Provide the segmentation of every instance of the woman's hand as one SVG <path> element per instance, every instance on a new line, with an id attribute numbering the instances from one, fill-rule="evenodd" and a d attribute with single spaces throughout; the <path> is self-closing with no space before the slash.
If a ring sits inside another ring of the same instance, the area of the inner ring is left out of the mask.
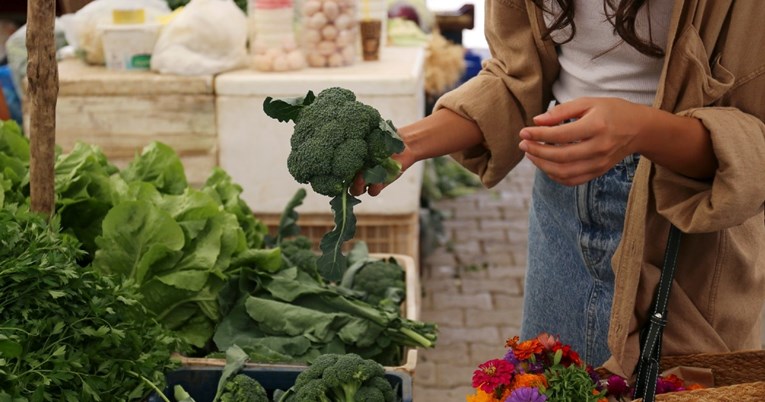
<path id="1" fill-rule="evenodd" d="M 677 115 L 662 110 L 616 98 L 579 98 L 554 107 L 546 113 L 533 118 L 538 127 L 528 127 L 521 130 L 519 147 L 536 166 L 557 182 L 571 186 L 584 183 L 603 174 L 629 154 L 638 153 L 656 164 L 688 177 L 699 180 L 707 180 L 713 177 L 718 166 L 709 132 L 699 119 Z M 578 119 L 572 123 L 561 124 L 569 119 Z"/>
<path id="2" fill-rule="evenodd" d="M 376 196 L 388 185 L 393 182 L 368 185 L 364 182 L 363 174 L 359 173 L 356 176 L 349 190 L 352 195 L 357 196 L 362 195 L 365 191 L 371 196 Z M 391 158 L 401 163 L 401 171 L 398 177 L 412 165 L 417 161 L 416 157 L 412 154 L 411 148 L 407 147 L 400 153 L 392 155 Z"/>
<path id="3" fill-rule="evenodd" d="M 636 141 L 652 111 L 650 107 L 633 103 L 617 98 L 580 98 L 561 104 L 534 118 L 537 127 L 528 127 L 521 130 L 519 147 L 534 164 L 552 179 L 562 184 L 572 186 L 584 183 L 603 174 L 629 154 L 638 152 Z M 570 119 L 577 119 L 573 123 L 563 123 Z"/>
<path id="4" fill-rule="evenodd" d="M 401 127 L 398 132 L 405 145 L 404 151 L 391 157 L 402 164 L 402 173 L 418 161 L 445 155 L 473 147 L 481 143 L 483 137 L 478 125 L 474 122 L 462 117 L 456 113 L 444 108 L 437 111 L 426 117 L 411 124 Z M 388 184 L 374 184 L 367 187 L 361 175 L 357 175 L 350 189 L 350 193 L 355 196 L 362 195 L 366 190 L 370 196 L 377 196 Z"/>

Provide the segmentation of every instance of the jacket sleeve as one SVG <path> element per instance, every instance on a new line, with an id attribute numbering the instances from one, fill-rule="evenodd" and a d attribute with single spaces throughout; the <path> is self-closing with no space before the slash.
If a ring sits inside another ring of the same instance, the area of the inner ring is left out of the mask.
<path id="1" fill-rule="evenodd" d="M 480 176 L 483 184 L 489 188 L 495 185 L 525 156 L 518 148 L 519 139 L 518 132 L 525 126 L 531 124 L 531 118 L 543 111 L 545 95 L 542 64 L 530 17 L 523 0 L 486 0 L 485 5 L 485 33 L 492 55 L 483 65 L 480 73 L 456 89 L 442 96 L 437 103 L 435 109 L 446 108 L 476 123 L 482 132 L 484 140 L 480 145 L 451 155 L 461 164 Z"/>
<path id="2" fill-rule="evenodd" d="M 687 110 L 679 114 L 699 119 L 710 132 L 714 152 L 718 161 L 718 167 L 714 177 L 707 181 L 695 180 L 675 173 L 665 168 L 655 165 L 655 173 L 653 187 L 658 212 L 685 233 L 697 233 L 717 231 L 739 225 L 758 214 L 762 214 L 765 201 L 765 124 L 761 118 L 736 108 L 726 107 L 707 107 Z"/>

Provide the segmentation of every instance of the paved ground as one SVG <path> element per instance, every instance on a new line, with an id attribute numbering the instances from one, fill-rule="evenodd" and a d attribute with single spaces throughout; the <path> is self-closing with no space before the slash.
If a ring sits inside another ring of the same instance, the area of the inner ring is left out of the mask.
<path id="1" fill-rule="evenodd" d="M 472 373 L 480 363 L 492 358 L 500 358 L 504 352 L 504 340 L 519 333 L 522 305 L 523 283 L 526 261 L 528 208 L 534 167 L 525 160 L 500 184 L 494 188 L 457 199 L 438 202 L 435 207 L 449 215 L 444 224 L 450 244 L 437 250 L 424 260 L 422 267 L 422 319 L 439 324 L 439 345 L 431 350 L 421 350 L 416 368 L 414 393 L 417 402 L 446 401 L 464 401 L 467 394 L 472 393 L 471 382 Z"/>

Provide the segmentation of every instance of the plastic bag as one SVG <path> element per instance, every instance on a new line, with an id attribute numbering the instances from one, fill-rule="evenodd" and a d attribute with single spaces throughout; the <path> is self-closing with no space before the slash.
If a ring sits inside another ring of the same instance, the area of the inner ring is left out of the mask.
<path id="1" fill-rule="evenodd" d="M 71 19 L 66 20 L 64 32 L 68 43 L 76 48 L 88 64 L 104 64 L 104 52 L 99 25 L 112 23 L 112 10 L 117 9 L 127 9 L 144 8 L 146 21 L 154 21 L 159 17 L 170 13 L 170 9 L 164 0 L 97 0 L 88 4 L 74 14 Z"/>
<path id="2" fill-rule="evenodd" d="M 247 59 L 247 41 L 248 31 L 247 18 L 232 0 L 192 0 L 161 32 L 151 59 L 151 69 L 164 74 L 191 75 L 205 75 L 218 73 L 243 66 Z"/>

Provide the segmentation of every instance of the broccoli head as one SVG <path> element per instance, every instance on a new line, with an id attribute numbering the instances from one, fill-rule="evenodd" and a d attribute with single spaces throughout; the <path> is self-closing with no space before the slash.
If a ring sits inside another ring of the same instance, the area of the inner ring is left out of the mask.
<path id="1" fill-rule="evenodd" d="M 313 278 L 321 281 L 321 277 L 318 272 L 317 265 L 318 256 L 312 250 L 312 245 L 310 239 L 305 236 L 297 236 L 293 238 L 282 240 L 279 246 L 286 263 L 290 266 L 295 266 L 302 271 L 308 274 Z"/>
<path id="2" fill-rule="evenodd" d="M 372 169 L 377 169 L 378 174 L 386 173 L 378 182 L 394 179 L 400 172 L 401 165 L 389 156 L 403 150 L 403 145 L 391 123 L 383 119 L 375 108 L 357 101 L 354 92 L 343 88 L 335 87 L 321 91 L 313 100 L 311 96 L 307 96 L 298 104 L 281 101 L 292 106 L 289 117 L 283 118 L 295 120 L 295 125 L 291 139 L 291 150 L 287 163 L 288 171 L 299 183 L 310 184 L 317 193 L 334 197 L 347 190 L 356 174 Z M 270 117 L 282 119 L 284 106 L 274 113 L 272 107 L 268 106 L 271 101 L 269 97 L 264 108 Z"/>
<path id="3" fill-rule="evenodd" d="M 244 401 L 251 402 L 269 402 L 269 400 L 265 388 L 256 380 L 244 374 L 238 374 L 227 381 L 221 394 L 219 400 L 221 402 L 240 402 Z"/>
<path id="4" fill-rule="evenodd" d="M 384 376 L 384 368 L 378 363 L 368 359 L 364 359 L 355 354 L 325 354 L 316 359 L 308 368 L 299 375 L 292 390 L 295 395 L 288 400 L 292 402 L 353 402 L 357 401 L 374 402 L 393 402 L 397 398 L 390 383 Z"/>
<path id="5" fill-rule="evenodd" d="M 398 304 L 403 300 L 405 292 L 404 272 L 401 266 L 394 262 L 382 260 L 366 263 L 354 276 L 351 287 L 351 289 L 363 292 L 366 294 L 365 300 L 372 305 L 377 305 L 383 300 L 389 299 Z"/>

